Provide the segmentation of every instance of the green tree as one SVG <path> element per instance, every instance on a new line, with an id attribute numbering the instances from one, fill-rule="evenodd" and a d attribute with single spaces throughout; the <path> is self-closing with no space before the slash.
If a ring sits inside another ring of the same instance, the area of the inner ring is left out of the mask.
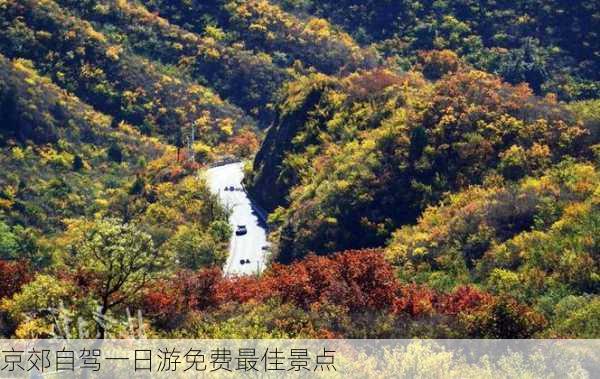
<path id="1" fill-rule="evenodd" d="M 129 194 L 132 195 L 139 195 L 143 193 L 146 185 L 144 178 L 140 175 L 138 175 L 129 190 Z"/>
<path id="2" fill-rule="evenodd" d="M 412 130 L 411 134 L 410 145 L 410 150 L 409 154 L 411 161 L 417 161 L 421 156 L 425 147 L 427 146 L 428 138 L 425 130 L 420 125 Z"/>
<path id="3" fill-rule="evenodd" d="M 554 323 L 551 330 L 559 336 L 563 337 L 566 336 L 570 338 L 598 338 L 600 335 L 600 298 L 592 296 L 567 296 L 556 305 L 556 313 Z"/>
<path id="4" fill-rule="evenodd" d="M 9 226 L 5 222 L 0 221 L 0 259 L 13 259 L 17 257 L 15 256 L 19 249 L 19 244 L 18 237 L 14 234 Z"/>
<path id="5" fill-rule="evenodd" d="M 131 300 L 142 290 L 149 280 L 155 278 L 164 265 L 164 261 L 158 253 L 150 236 L 132 224 L 124 224 L 115 219 L 103 219 L 84 225 L 82 231 L 75 240 L 72 246 L 75 255 L 74 260 L 76 267 L 88 273 L 96 282 L 95 289 L 99 298 L 101 307 L 100 312 L 104 317 L 110 309 L 118 305 Z M 100 338 L 104 338 L 105 332 L 105 327 L 100 320 L 98 324 Z"/>
<path id="6" fill-rule="evenodd" d="M 119 163 L 121 163 L 123 159 L 123 156 L 121 148 L 115 143 L 113 143 L 109 148 L 107 152 L 107 156 L 113 161 Z"/>
<path id="7" fill-rule="evenodd" d="M 227 221 L 223 220 L 218 220 L 211 223 L 209 227 L 209 231 L 213 239 L 220 242 L 228 242 L 232 234 L 232 230 L 231 226 Z"/>
<path id="8" fill-rule="evenodd" d="M 83 162 L 82 158 L 78 155 L 75 155 L 72 167 L 74 171 L 80 171 L 83 167 Z"/>
<path id="9" fill-rule="evenodd" d="M 530 38 L 526 38 L 522 48 L 512 50 L 501 66 L 499 71 L 503 78 L 509 82 L 514 83 L 527 82 L 535 92 L 539 95 L 542 91 L 542 86 L 548 77 L 546 65 L 546 59 L 543 52 L 538 43 Z"/>
<path id="10" fill-rule="evenodd" d="M 213 265 L 220 265 L 224 263 L 226 258 L 225 250 L 226 246 L 216 238 L 226 232 L 219 227 L 211 228 L 210 233 L 206 233 L 199 226 L 189 226 L 185 225 L 180 227 L 173 237 L 167 243 L 167 250 L 175 256 L 182 267 L 194 270 Z"/>

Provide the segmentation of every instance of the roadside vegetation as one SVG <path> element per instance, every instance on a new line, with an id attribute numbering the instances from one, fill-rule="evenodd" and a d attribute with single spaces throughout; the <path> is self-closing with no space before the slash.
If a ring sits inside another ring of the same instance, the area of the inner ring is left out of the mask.
<path id="1" fill-rule="evenodd" d="M 133 329 L 126 323 L 140 310 L 143 322 L 137 328 L 149 337 L 242 338 L 599 338 L 600 328 L 600 131 L 598 5 L 594 1 L 562 2 L 383 1 L 238 0 L 198 1 L 129 0 L 0 0 L 0 336 L 26 338 L 49 337 L 127 337 Z M 258 277 L 225 277 L 222 272 L 232 231 L 228 221 L 229 212 L 210 191 L 200 171 L 224 155 L 254 161 L 245 167 L 246 185 L 254 199 L 270 213 L 270 266 Z"/>

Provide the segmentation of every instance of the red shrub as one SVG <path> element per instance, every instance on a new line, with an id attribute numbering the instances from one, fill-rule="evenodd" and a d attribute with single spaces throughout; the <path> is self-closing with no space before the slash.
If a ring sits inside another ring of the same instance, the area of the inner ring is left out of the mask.
<path id="1" fill-rule="evenodd" d="M 146 313 L 158 319 L 167 322 L 176 315 L 183 315 L 192 310 L 199 310 L 220 304 L 215 294 L 217 285 L 224 279 L 221 270 L 217 268 L 211 268 L 197 272 L 181 271 L 176 274 L 173 279 L 167 280 L 160 280 L 149 285 L 142 300 L 142 305 Z"/>
<path id="2" fill-rule="evenodd" d="M 414 284 L 402 285 L 396 280 L 393 270 L 379 250 L 344 251 L 331 256 L 311 256 L 287 266 L 275 264 L 260 277 L 244 277 L 224 278 L 219 268 L 206 269 L 198 272 L 182 271 L 169 280 L 156 281 L 146 290 L 143 305 L 145 312 L 164 327 L 176 327 L 192 311 L 203 310 L 231 303 L 263 302 L 270 298 L 278 298 L 285 303 L 318 313 L 322 306 L 328 313 L 332 305 L 339 313 L 356 312 L 363 313 L 375 310 L 386 310 L 398 316 L 414 319 L 436 315 L 447 316 L 458 323 L 467 335 L 479 337 L 526 337 L 534 335 L 545 323 L 543 317 L 512 299 L 499 298 L 470 286 L 463 286 L 448 294 L 441 294 L 428 287 Z M 335 329 L 319 329 L 323 336 L 332 337 L 337 335 Z"/>
<path id="3" fill-rule="evenodd" d="M 272 286 L 265 278 L 259 279 L 255 277 L 245 276 L 239 277 L 229 278 L 218 282 L 215 287 L 215 292 L 214 296 L 217 303 L 221 304 L 231 302 L 244 303 L 252 300 L 261 301 L 270 295 Z"/>
<path id="4" fill-rule="evenodd" d="M 31 271 L 28 263 L 21 261 L 6 261 L 0 260 L 0 299 L 7 297 L 11 297 L 14 293 L 18 292 L 23 285 L 31 281 L 32 277 Z"/>
<path id="5" fill-rule="evenodd" d="M 407 75 L 399 75 L 386 69 L 380 68 L 376 68 L 376 69 L 353 74 L 346 79 L 347 91 L 353 99 L 364 99 L 376 95 L 382 94 L 385 89 L 391 86 L 400 86 L 408 80 Z"/>
<path id="6" fill-rule="evenodd" d="M 439 301 L 439 297 L 437 293 L 431 289 L 424 286 L 419 286 L 415 284 L 411 284 L 400 288 L 398 297 L 395 299 L 392 310 L 396 314 L 407 314 L 412 317 L 416 317 L 433 314 L 436 310 Z"/>
<path id="7" fill-rule="evenodd" d="M 456 315 L 463 312 L 470 312 L 485 304 L 489 304 L 493 299 L 489 293 L 483 292 L 471 286 L 461 286 L 452 293 L 443 296 L 440 302 L 439 312 L 450 315 Z"/>
<path id="8" fill-rule="evenodd" d="M 216 292 L 215 296 L 218 303 L 235 302 L 262 301 L 268 298 L 279 297 L 283 303 L 291 303 L 306 309 L 312 304 L 321 303 L 328 303 L 345 306 L 352 310 L 382 309 L 392 305 L 398 284 L 391 268 L 379 250 L 363 250 L 359 251 L 346 251 L 329 257 L 309 256 L 305 259 L 287 266 L 275 264 L 260 278 L 243 277 L 226 279 L 218 283 L 215 288 Z"/>
<path id="9" fill-rule="evenodd" d="M 271 296 L 279 296 L 284 303 L 287 302 L 293 303 L 299 306 L 304 306 L 317 301 L 319 295 L 316 291 L 314 284 L 303 261 L 289 266 L 278 265 L 274 265 L 271 270 L 267 273 L 266 277 L 270 279 L 270 283 L 272 283 L 272 288 Z"/>
<path id="10" fill-rule="evenodd" d="M 338 262 L 338 266 L 341 274 L 342 280 L 350 290 L 350 297 L 346 299 L 348 303 L 346 305 L 352 308 L 382 309 L 391 306 L 394 300 L 399 284 L 395 277 L 391 265 L 385 260 L 380 250 L 363 250 L 361 251 L 350 251 L 334 256 L 334 259 Z"/>

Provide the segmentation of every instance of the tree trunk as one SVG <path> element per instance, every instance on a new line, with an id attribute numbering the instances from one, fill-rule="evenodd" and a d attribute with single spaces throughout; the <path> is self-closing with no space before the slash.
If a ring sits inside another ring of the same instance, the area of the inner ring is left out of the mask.
<path id="1" fill-rule="evenodd" d="M 108 308 L 108 298 L 104 298 L 106 299 L 103 299 L 103 304 L 100 310 L 100 320 L 97 322 L 99 330 L 99 339 L 105 339 L 106 331 L 106 315 Z"/>

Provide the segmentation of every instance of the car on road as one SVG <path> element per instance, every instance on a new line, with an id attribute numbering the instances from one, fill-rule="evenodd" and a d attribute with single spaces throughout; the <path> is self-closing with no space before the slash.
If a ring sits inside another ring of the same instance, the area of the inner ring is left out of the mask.
<path id="1" fill-rule="evenodd" d="M 236 235 L 240 236 L 243 235 L 247 234 L 247 229 L 245 225 L 238 225 L 236 231 Z"/>

